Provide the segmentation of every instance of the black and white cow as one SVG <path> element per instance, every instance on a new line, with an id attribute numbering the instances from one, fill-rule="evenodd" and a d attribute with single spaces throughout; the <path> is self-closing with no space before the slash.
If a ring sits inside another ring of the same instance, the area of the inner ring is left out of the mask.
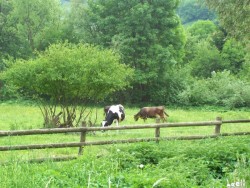
<path id="1" fill-rule="evenodd" d="M 125 118 L 125 114 L 124 107 L 120 104 L 116 105 L 111 105 L 109 108 L 104 121 L 102 121 L 102 127 L 104 127 L 108 126 L 112 124 L 114 120 L 116 120 L 116 124 L 118 127 L 119 123 L 119 122 L 123 121 Z"/>

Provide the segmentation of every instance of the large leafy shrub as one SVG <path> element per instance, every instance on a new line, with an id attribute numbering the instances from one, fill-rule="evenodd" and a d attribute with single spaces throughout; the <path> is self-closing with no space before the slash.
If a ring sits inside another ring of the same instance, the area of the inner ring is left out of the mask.
<path id="1" fill-rule="evenodd" d="M 124 89 L 128 85 L 133 72 L 131 68 L 119 62 L 120 59 L 119 55 L 110 50 L 105 50 L 94 46 L 81 44 L 75 45 L 67 43 L 51 45 L 45 52 L 39 53 L 37 58 L 28 60 L 28 61 L 19 60 L 2 74 L 2 77 L 6 85 L 14 85 L 22 94 L 42 99 L 48 99 L 53 102 L 53 106 L 44 108 L 43 113 L 45 120 L 45 124 L 53 122 L 58 115 L 55 114 L 57 105 L 61 105 L 58 112 L 64 117 L 62 126 L 73 126 L 73 123 L 76 119 L 76 105 L 80 103 L 82 104 L 91 101 L 97 102 L 103 100 L 107 95 L 116 91 Z M 80 110 L 79 118 L 76 122 L 77 125 L 84 110 Z"/>

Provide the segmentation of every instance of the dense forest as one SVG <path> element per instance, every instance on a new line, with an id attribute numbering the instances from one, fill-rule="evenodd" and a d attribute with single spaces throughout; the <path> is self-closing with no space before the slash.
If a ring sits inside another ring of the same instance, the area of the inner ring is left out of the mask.
<path id="1" fill-rule="evenodd" d="M 223 0 L 219 3 L 215 0 L 211 1 L 195 0 L 161 0 L 157 1 L 145 0 L 126 1 L 122 0 L 72 0 L 68 1 L 48 0 L 1 0 L 0 5 L 0 44 L 1 100 L 7 100 L 20 98 L 53 100 L 64 103 L 79 101 L 99 103 L 109 103 L 182 105 L 218 105 L 230 107 L 250 107 L 250 55 L 249 50 L 250 4 L 249 0 L 238 1 L 234 0 L 229 1 Z"/>

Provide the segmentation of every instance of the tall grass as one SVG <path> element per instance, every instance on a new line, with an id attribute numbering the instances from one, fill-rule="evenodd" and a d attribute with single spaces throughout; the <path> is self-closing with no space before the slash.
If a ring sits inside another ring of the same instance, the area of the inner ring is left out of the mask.
<path id="1" fill-rule="evenodd" d="M 160 142 L 159 144 L 151 143 L 144 143 L 116 145 L 98 147 L 87 147 L 83 156 L 75 160 L 64 162 L 57 162 L 47 161 L 43 163 L 31 163 L 16 159 L 9 163 L 2 164 L 0 169 L 1 187 L 63 187 L 109 187 L 136 187 L 158 187 L 175 188 L 198 187 L 226 187 L 227 182 L 232 182 L 244 180 L 249 187 L 250 179 L 250 158 L 249 137 L 244 136 L 242 137 L 232 137 L 194 141 L 182 141 Z"/>

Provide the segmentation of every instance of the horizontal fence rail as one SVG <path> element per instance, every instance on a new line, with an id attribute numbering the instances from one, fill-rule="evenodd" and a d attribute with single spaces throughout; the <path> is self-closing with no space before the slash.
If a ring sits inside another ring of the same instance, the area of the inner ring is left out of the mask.
<path id="1" fill-rule="evenodd" d="M 0 151 L 19 150 L 37 149 L 54 148 L 79 147 L 79 155 L 82 155 L 84 146 L 97 145 L 117 144 L 124 143 L 148 142 L 153 141 L 159 142 L 161 140 L 189 140 L 209 138 L 214 138 L 220 136 L 245 135 L 250 135 L 250 132 L 223 133 L 220 133 L 220 129 L 222 124 L 233 123 L 250 123 L 250 120 L 242 119 L 244 120 L 223 120 L 218 116 L 215 121 L 188 122 L 170 123 L 161 123 L 141 125 L 134 125 L 115 127 L 86 127 L 86 125 L 83 121 L 82 127 L 74 128 L 64 128 L 42 129 L 25 130 L 9 131 L 0 131 L 0 137 L 13 136 L 33 135 L 42 134 L 55 134 L 60 133 L 79 132 L 81 133 L 80 138 L 80 142 L 62 143 L 40 144 L 22 145 L 0 146 Z M 86 142 L 86 133 L 96 131 L 119 130 L 126 130 L 129 129 L 155 129 L 155 137 L 151 138 L 135 138 L 123 140 L 94 141 L 90 142 Z M 200 136 L 189 136 L 167 137 L 160 137 L 160 128 L 183 127 L 189 127 L 191 126 L 215 126 L 214 134 L 210 135 Z"/>
<path id="2" fill-rule="evenodd" d="M 218 125 L 222 124 L 222 121 L 205 121 L 201 122 L 190 122 L 170 123 L 164 123 L 154 124 L 138 125 L 134 125 L 115 127 L 89 127 L 69 128 L 62 128 L 42 129 L 25 130 L 9 131 L 0 131 L 0 137 L 3 136 L 9 136 L 26 135 L 45 134 L 65 133 L 70 132 L 81 132 L 85 131 L 89 132 L 98 131 L 117 130 L 136 129 L 145 129 L 173 127 L 179 127 L 198 126 L 211 126 Z"/>
<path id="3" fill-rule="evenodd" d="M 2 146 L 0 147 L 0 151 L 19 150 L 37 149 L 56 148 L 76 147 L 88 146 L 101 145 L 117 144 L 126 143 L 146 142 L 164 140 L 193 140 L 197 139 L 214 138 L 221 136 L 226 136 L 245 135 L 250 135 L 250 132 L 240 132 L 236 133 L 223 133 L 219 135 L 215 135 L 197 136 L 186 136 L 172 137 L 152 138 L 140 138 L 121 140 L 113 140 L 105 141 L 79 142 L 66 143 L 48 144 L 44 144 L 38 145 L 40 144 L 30 145 L 25 145 L 7 146 Z"/>

